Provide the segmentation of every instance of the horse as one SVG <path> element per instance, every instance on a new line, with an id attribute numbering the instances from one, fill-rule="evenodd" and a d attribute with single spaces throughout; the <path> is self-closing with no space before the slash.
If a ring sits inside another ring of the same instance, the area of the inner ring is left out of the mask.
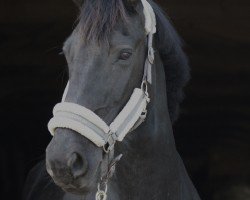
<path id="1" fill-rule="evenodd" d="M 183 88 L 189 80 L 190 72 L 187 58 L 183 50 L 183 43 L 160 6 L 152 0 L 88 0 L 80 1 L 75 1 L 80 11 L 78 22 L 70 37 L 64 42 L 63 51 L 67 61 L 69 81 L 63 97 L 62 105 L 75 105 L 67 112 L 62 107 L 57 109 L 61 118 L 67 117 L 79 127 L 74 129 L 68 125 L 57 125 L 51 130 L 53 137 L 46 150 L 46 159 L 33 168 L 28 176 L 24 192 L 24 200 L 78 200 L 82 199 L 87 200 L 164 200 L 199 200 L 200 198 L 186 171 L 185 167 L 176 149 L 172 127 L 178 116 L 180 103 L 183 99 Z M 123 130 L 128 126 L 125 135 L 114 138 L 114 133 L 108 129 L 120 113 L 130 114 L 133 117 L 126 118 L 129 122 Z M 146 34 L 145 27 L 151 23 L 156 25 L 156 29 L 149 30 L 150 34 Z M 130 113 L 141 104 L 140 110 L 134 114 Z M 136 121 L 130 122 L 135 115 Z M 104 127 L 102 132 L 100 127 Z"/>

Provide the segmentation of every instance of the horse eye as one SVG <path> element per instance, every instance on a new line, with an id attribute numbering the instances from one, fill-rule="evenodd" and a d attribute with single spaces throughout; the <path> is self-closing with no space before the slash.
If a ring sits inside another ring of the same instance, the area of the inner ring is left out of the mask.
<path id="1" fill-rule="evenodd" d="M 120 60 L 127 60 L 131 57 L 132 53 L 130 52 L 122 52 L 119 57 Z"/>

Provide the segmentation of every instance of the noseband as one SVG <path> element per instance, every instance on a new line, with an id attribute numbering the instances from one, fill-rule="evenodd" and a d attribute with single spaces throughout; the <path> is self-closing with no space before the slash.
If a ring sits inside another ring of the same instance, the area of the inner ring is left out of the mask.
<path id="1" fill-rule="evenodd" d="M 63 95 L 62 102 L 56 105 L 53 110 L 53 117 L 48 124 L 48 128 L 51 134 L 54 135 L 57 128 L 63 128 L 72 129 L 90 140 L 98 147 L 103 147 L 104 150 L 112 160 L 108 159 L 108 169 L 106 173 L 106 177 L 101 177 L 105 180 L 102 186 L 103 190 L 101 190 L 99 184 L 96 200 L 105 200 L 107 197 L 107 181 L 113 173 L 115 164 L 120 158 L 120 156 L 113 160 L 114 150 L 114 146 L 117 141 L 122 142 L 126 135 L 137 128 L 139 126 L 145 121 L 147 113 L 147 106 L 150 100 L 147 88 L 149 83 L 152 84 L 152 76 L 151 71 L 154 60 L 153 36 L 156 32 L 156 18 L 152 6 L 145 0 L 141 0 L 144 8 L 145 24 L 145 29 L 148 39 L 148 55 L 145 61 L 144 70 L 144 74 L 142 79 L 141 88 L 135 88 L 129 100 L 125 106 L 110 125 L 106 124 L 101 118 L 92 111 L 85 107 L 71 102 L 65 102 L 65 98 L 68 92 L 70 81 L 67 85 Z"/>

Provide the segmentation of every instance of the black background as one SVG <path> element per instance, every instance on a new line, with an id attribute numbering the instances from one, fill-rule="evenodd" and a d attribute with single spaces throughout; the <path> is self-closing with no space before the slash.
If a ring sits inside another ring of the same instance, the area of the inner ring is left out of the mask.
<path id="1" fill-rule="evenodd" d="M 202 198 L 206 200 L 245 200 L 250 199 L 250 93 L 250 1 L 246 0 L 163 0 L 158 1 L 164 7 L 178 31 L 186 43 L 186 51 L 189 57 L 192 70 L 192 78 L 186 89 L 186 98 L 182 106 L 182 115 L 174 127 L 177 146 L 192 179 Z M 32 166 L 44 157 L 45 148 L 51 138 L 46 127 L 51 115 L 52 106 L 60 99 L 66 79 L 65 70 L 66 63 L 63 56 L 59 56 L 63 42 L 72 31 L 77 14 L 77 10 L 70 0 L 42 0 L 0 0 L 0 7 L 0 122 L 1 128 L 0 143 L 1 163 L 0 168 L 1 196 L 7 199 L 21 199 L 21 192 L 25 177 Z"/>

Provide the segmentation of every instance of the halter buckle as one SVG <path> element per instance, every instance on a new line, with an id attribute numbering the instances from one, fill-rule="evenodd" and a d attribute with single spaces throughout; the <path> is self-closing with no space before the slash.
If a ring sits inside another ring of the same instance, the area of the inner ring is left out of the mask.
<path id="1" fill-rule="evenodd" d="M 141 89 L 145 92 L 143 93 L 148 94 L 148 89 L 147 80 L 144 79 L 141 84 Z"/>
<path id="2" fill-rule="evenodd" d="M 150 101 L 150 100 L 148 92 L 148 84 L 147 80 L 143 80 L 141 85 L 141 89 L 145 92 L 144 93 L 148 104 Z"/>
<path id="3" fill-rule="evenodd" d="M 107 153 L 108 153 L 114 149 L 114 146 L 116 142 L 117 138 L 116 134 L 110 131 L 109 130 L 108 137 L 104 146 L 103 147 L 104 152 Z"/>
<path id="4" fill-rule="evenodd" d="M 152 64 L 153 66 L 155 57 L 154 52 L 155 52 L 153 48 L 154 47 L 149 47 L 148 52 L 148 59 L 151 65 Z"/>

